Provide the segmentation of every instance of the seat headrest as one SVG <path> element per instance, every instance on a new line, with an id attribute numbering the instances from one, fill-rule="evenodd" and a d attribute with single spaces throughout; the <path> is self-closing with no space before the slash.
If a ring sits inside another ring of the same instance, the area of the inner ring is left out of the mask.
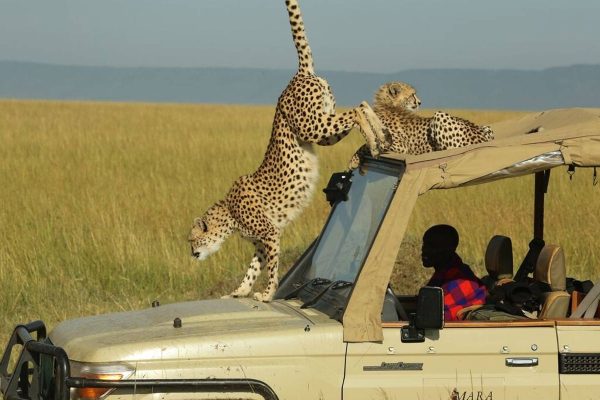
<path id="1" fill-rule="evenodd" d="M 534 275 L 535 280 L 549 285 L 552 291 L 562 291 L 566 290 L 566 272 L 565 257 L 562 248 L 556 245 L 545 245 L 538 258 Z"/>
<path id="2" fill-rule="evenodd" d="M 497 235 L 492 237 L 487 247 L 485 257 L 485 266 L 489 275 L 495 279 L 509 279 L 513 277 L 513 260 L 512 243 L 510 238 L 505 236 Z"/>

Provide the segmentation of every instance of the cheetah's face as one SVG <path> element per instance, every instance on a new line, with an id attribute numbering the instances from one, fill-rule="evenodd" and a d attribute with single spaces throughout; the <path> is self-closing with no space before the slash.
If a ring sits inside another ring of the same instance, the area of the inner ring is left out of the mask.
<path id="1" fill-rule="evenodd" d="M 391 107 L 396 109 L 414 111 L 418 110 L 421 103 L 420 99 L 416 96 L 416 90 L 409 84 L 402 82 L 389 82 L 380 87 L 375 96 L 375 104 L 385 106 Z"/>
<path id="2" fill-rule="evenodd" d="M 204 260 L 210 255 L 218 250 L 231 231 L 227 217 L 219 212 L 218 208 L 214 206 L 206 212 L 206 214 L 202 217 L 195 219 L 188 238 L 191 248 L 192 255 L 200 261 Z"/>

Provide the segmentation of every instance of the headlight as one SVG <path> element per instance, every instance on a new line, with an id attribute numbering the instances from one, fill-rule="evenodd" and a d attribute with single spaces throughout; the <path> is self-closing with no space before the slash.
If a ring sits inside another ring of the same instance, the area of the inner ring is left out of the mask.
<path id="1" fill-rule="evenodd" d="M 125 364 L 101 363 L 83 363 L 70 360 L 71 372 L 71 377 L 81 377 L 90 379 L 111 380 L 121 380 L 129 378 L 135 370 L 132 366 Z M 71 400 L 95 400 L 100 399 L 108 395 L 108 394 L 115 389 L 103 388 L 83 387 L 85 388 L 73 388 L 69 391 Z"/>

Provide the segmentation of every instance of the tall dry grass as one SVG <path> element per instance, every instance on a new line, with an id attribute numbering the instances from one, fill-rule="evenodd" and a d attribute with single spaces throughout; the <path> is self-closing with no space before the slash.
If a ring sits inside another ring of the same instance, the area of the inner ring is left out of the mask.
<path id="1" fill-rule="evenodd" d="M 218 296 L 231 291 L 239 282 L 253 251 L 250 245 L 237 237 L 228 240 L 220 251 L 201 264 L 191 259 L 186 238 L 192 220 L 223 195 L 237 176 L 253 171 L 260 162 L 269 139 L 273 107 L 91 103 L 26 101 L 0 101 L 0 343 L 5 341 L 15 323 L 42 318 L 51 327 L 61 320 L 78 316 L 145 307 L 154 299 L 171 302 Z M 531 178 L 526 178 L 477 187 L 427 194 L 420 200 L 410 226 L 407 242 L 414 250 L 424 229 L 432 223 L 448 222 L 458 226 L 463 238 L 460 249 L 466 260 L 481 270 L 483 249 L 490 236 L 498 233 L 513 236 L 517 254 L 522 254 L 531 234 Z M 551 183 L 547 225 L 549 238 L 565 246 L 571 271 L 584 276 L 596 274 L 600 251 L 594 240 L 600 220 L 598 213 L 600 190 L 591 186 L 591 174 L 578 170 L 572 183 L 563 171 L 556 171 Z M 288 265 L 318 233 L 330 207 L 318 193 L 311 206 L 283 233 L 283 265 Z M 337 146 L 317 149 L 321 163 L 320 187 L 324 186 L 331 172 L 346 168 L 347 161 L 361 140 L 355 132 Z M 480 123 L 489 123 L 515 115 L 510 112 L 454 112 Z M 422 274 L 416 251 L 400 254 L 404 274 L 414 267 Z"/>

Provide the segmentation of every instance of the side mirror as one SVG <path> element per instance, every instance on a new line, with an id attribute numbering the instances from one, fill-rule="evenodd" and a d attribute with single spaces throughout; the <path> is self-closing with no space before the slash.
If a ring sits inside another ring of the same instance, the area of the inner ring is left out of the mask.
<path id="1" fill-rule="evenodd" d="M 409 326 L 401 328 L 401 338 L 402 342 L 423 342 L 425 339 L 425 329 L 443 329 L 444 317 L 443 290 L 438 287 L 422 287 L 419 291 L 417 301 L 417 310 L 416 314 L 411 314 L 409 318 Z"/>
<path id="2" fill-rule="evenodd" d="M 415 322 L 416 327 L 420 329 L 442 329 L 444 321 L 444 313 L 443 290 L 438 287 L 422 287 L 419 291 L 417 302 L 417 310 Z"/>

